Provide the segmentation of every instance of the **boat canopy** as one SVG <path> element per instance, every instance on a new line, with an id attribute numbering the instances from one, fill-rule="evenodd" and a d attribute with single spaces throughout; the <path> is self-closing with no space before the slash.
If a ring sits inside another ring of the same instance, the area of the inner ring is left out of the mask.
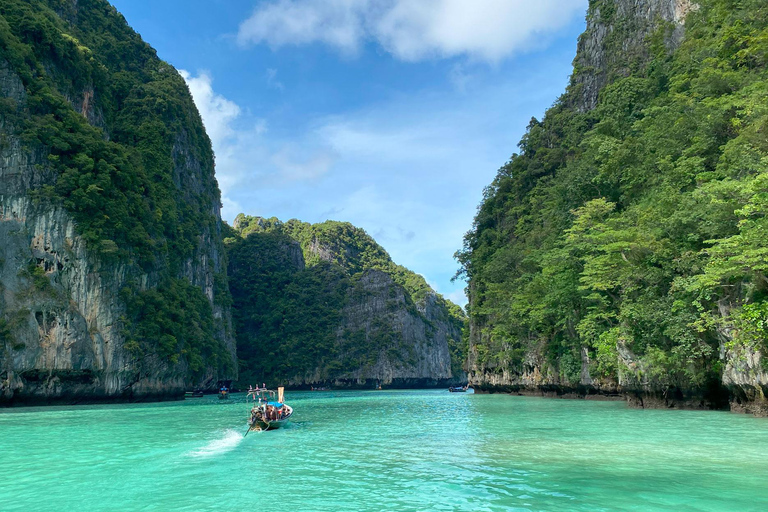
<path id="1" fill-rule="evenodd" d="M 278 408 L 283 406 L 284 404 L 280 402 L 267 402 L 267 405 L 270 405 Z"/>

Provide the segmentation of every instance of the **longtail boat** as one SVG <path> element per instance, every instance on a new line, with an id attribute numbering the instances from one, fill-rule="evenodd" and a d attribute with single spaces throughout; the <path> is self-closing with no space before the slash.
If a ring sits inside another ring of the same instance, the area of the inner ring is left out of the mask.
<path id="1" fill-rule="evenodd" d="M 284 403 L 284 387 L 279 387 L 277 391 L 257 388 L 249 390 L 247 397 L 252 399 L 252 404 L 248 421 L 249 428 L 249 432 L 253 430 L 259 431 L 279 429 L 288 423 L 293 412 L 293 408 Z"/>

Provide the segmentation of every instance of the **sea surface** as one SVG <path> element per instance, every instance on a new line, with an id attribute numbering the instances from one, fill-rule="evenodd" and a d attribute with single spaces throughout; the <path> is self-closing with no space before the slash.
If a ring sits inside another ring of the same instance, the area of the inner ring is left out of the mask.
<path id="1" fill-rule="evenodd" d="M 165 403 L 5 409 L 0 412 L 0 511 L 211 510 L 216 511 L 569 511 L 586 510 L 768 511 L 768 420 L 723 412 L 630 409 L 622 402 L 601 402 L 494 395 L 456 394 L 441 390 L 286 393 L 286 401 L 295 408 L 292 425 L 285 429 L 244 435 L 249 406 L 243 393 L 221 402 L 216 396 Z"/>

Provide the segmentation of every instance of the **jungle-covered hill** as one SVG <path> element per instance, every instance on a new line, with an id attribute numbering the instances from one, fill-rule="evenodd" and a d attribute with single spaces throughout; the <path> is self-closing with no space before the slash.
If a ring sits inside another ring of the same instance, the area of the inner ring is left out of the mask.
<path id="1" fill-rule="evenodd" d="M 329 221 L 317 224 L 247 216 L 240 214 L 226 243 L 229 256 L 230 288 L 232 294 L 242 383 L 281 382 L 294 386 L 328 385 L 362 387 L 380 384 L 395 386 L 420 386 L 441 385 L 464 380 L 462 365 L 466 352 L 461 338 L 466 316 L 461 309 L 434 292 L 422 277 L 393 262 L 385 250 L 364 231 L 348 223 Z"/>
<path id="2" fill-rule="evenodd" d="M 768 4 L 762 0 L 701 0 L 695 3 L 674 0 L 592 0 L 569 87 L 541 120 L 532 119 L 515 153 L 487 188 L 459 259 L 469 283 L 470 349 L 470 381 L 487 389 L 593 393 L 626 393 L 639 404 L 721 406 L 730 392 L 731 406 L 765 413 L 764 391 L 768 391 L 768 276 Z"/>
<path id="3" fill-rule="evenodd" d="M 3 0 L 0 4 L 0 342 L 0 402 L 9 402 L 171 398 L 182 395 L 186 386 L 205 386 L 235 375 L 235 346 L 231 327 L 218 186 L 215 179 L 212 146 L 183 78 L 131 29 L 114 7 L 104 0 Z"/>

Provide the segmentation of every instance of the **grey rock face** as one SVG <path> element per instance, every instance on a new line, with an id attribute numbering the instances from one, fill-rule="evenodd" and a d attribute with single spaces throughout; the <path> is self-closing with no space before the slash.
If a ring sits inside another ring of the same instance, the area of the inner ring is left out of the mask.
<path id="1" fill-rule="evenodd" d="M 577 55 L 574 61 L 574 73 L 571 80 L 572 100 L 576 108 L 582 111 L 592 110 L 597 104 L 599 94 L 603 87 L 615 78 L 628 75 L 630 64 L 647 60 L 648 55 L 646 38 L 666 22 L 672 25 L 666 42 L 670 49 L 675 48 L 683 36 L 683 24 L 686 14 L 697 7 L 691 0 L 613 0 L 605 3 L 602 12 L 600 6 L 593 2 L 588 13 L 586 30 L 579 39 Z M 614 43 L 614 51 L 608 51 L 606 46 L 610 40 Z M 617 40 L 622 51 L 616 52 Z M 606 12 L 609 8 L 613 12 Z"/>
<path id="2" fill-rule="evenodd" d="M 754 347 L 734 343 L 735 327 L 724 322 L 718 330 L 720 345 L 720 359 L 725 362 L 722 377 L 722 384 L 729 389 L 731 397 L 731 409 L 735 411 L 752 413 L 760 416 L 768 416 L 768 373 L 763 365 L 763 358 L 766 356 Z M 719 302 L 719 313 L 724 318 L 728 318 L 733 306 L 726 298 Z"/>
<path id="3" fill-rule="evenodd" d="M 367 270 L 357 284 L 358 293 L 351 289 L 347 305 L 342 312 L 342 321 L 337 333 L 340 341 L 344 332 L 364 332 L 367 340 L 376 334 L 377 329 L 385 328 L 391 332 L 397 341 L 388 347 L 382 347 L 373 366 L 360 368 L 335 380 L 335 386 L 360 385 L 372 382 L 388 386 L 394 385 L 409 386 L 442 385 L 452 380 L 463 381 L 463 376 L 452 376 L 448 338 L 461 339 L 461 331 L 451 324 L 444 310 L 437 304 L 435 293 L 430 293 L 421 304 L 410 304 L 405 290 L 393 281 L 389 274 L 376 270 Z M 323 261 L 333 262 L 339 249 L 327 247 L 315 239 L 310 243 L 308 251 Z M 350 259 L 354 256 L 350 247 L 343 247 L 344 255 Z"/>
<path id="4" fill-rule="evenodd" d="M 393 334 L 390 347 L 380 347 L 376 362 L 370 367 L 357 369 L 338 379 L 335 385 L 343 385 L 345 381 L 353 381 L 358 384 L 363 384 L 367 381 L 376 381 L 384 385 L 390 385 L 394 383 L 433 384 L 451 379 L 451 364 L 447 336 L 457 337 L 461 334 L 440 318 L 433 296 L 429 296 L 417 309 L 409 306 L 404 289 L 396 284 L 388 274 L 377 270 L 369 270 L 361 278 L 358 284 L 361 293 L 355 293 L 342 312 L 343 319 L 339 329 L 339 339 L 344 331 L 363 331 L 367 339 L 374 336 L 377 330 L 385 329 Z"/>
<path id="5" fill-rule="evenodd" d="M 687 14 L 699 7 L 691 0 L 614 0 L 599 3 L 592 1 L 587 20 L 587 29 L 580 38 L 568 98 L 572 107 L 585 112 L 596 107 L 601 89 L 614 80 L 628 74 L 630 65 L 641 65 L 648 58 L 647 37 L 666 24 L 666 44 L 670 51 L 680 43 L 684 35 L 684 21 Z M 484 326 L 470 321 L 469 381 L 482 390 L 587 397 L 591 395 L 622 396 L 635 406 L 652 407 L 720 408 L 726 406 L 728 397 L 715 393 L 704 398 L 701 390 L 685 390 L 673 389 L 648 377 L 654 373 L 620 341 L 617 345 L 619 373 L 618 382 L 597 379 L 589 373 L 589 352 L 583 347 L 581 353 L 581 371 L 578 379 L 565 379 L 553 371 L 544 357 L 532 348 L 527 351 L 522 373 L 512 372 L 502 362 L 494 366 L 478 364 L 475 346 L 486 336 Z M 718 330 L 720 341 L 720 358 L 723 363 L 721 383 L 730 395 L 730 410 L 768 416 L 768 373 L 763 365 L 764 356 L 757 348 L 735 344 L 734 327 L 725 321 Z M 720 317 L 729 319 L 731 309 L 737 305 L 724 300 L 720 303 Z M 621 52 L 608 52 L 609 45 L 612 49 L 621 48 Z"/>
<path id="6" fill-rule="evenodd" d="M 684 21 L 687 14 L 699 7 L 692 0 L 610 0 L 599 2 L 592 0 L 587 16 L 587 27 L 579 40 L 573 75 L 566 99 L 568 105 L 581 111 L 588 111 L 596 107 L 601 89 L 616 79 L 628 75 L 632 65 L 642 66 L 649 58 L 647 37 L 657 30 L 665 28 L 665 42 L 670 52 L 680 43 L 684 35 Z M 580 370 L 567 378 L 555 372 L 548 363 L 544 355 L 537 352 L 539 344 L 533 339 L 526 353 L 522 372 L 512 371 L 502 359 L 492 364 L 478 364 L 477 345 L 492 345 L 483 337 L 488 336 L 486 326 L 470 318 L 469 381 L 480 390 L 589 397 L 593 395 L 628 398 L 633 405 L 644 407 L 722 407 L 722 402 L 708 402 L 698 396 L 690 396 L 680 389 L 670 394 L 666 388 L 647 379 L 648 369 L 640 366 L 639 359 L 626 347 L 618 343 L 619 381 L 600 379 L 590 375 L 589 351 L 583 346 L 580 355 Z M 727 362 L 722 383 L 743 396 L 745 403 L 764 395 L 768 378 L 759 368 L 760 354 L 747 351 L 737 355 L 723 350 L 723 359 Z M 512 350 L 512 346 L 501 346 L 501 355 Z M 470 281 L 470 304 L 473 293 Z"/>
<path id="7" fill-rule="evenodd" d="M 45 149 L 31 149 L 22 144 L 13 127 L 0 118 L 0 310 L 6 324 L 0 333 L 0 404 L 69 401 L 163 399 L 183 396 L 187 368 L 183 362 L 173 365 L 155 356 L 137 360 L 123 347 L 126 308 L 119 291 L 131 280 L 142 290 L 156 286 L 156 276 L 121 262 L 106 262 L 89 252 L 84 241 L 78 234 L 72 217 L 62 207 L 34 203 L 29 196 L 29 190 L 54 184 L 56 177 L 47 164 Z M 214 239 L 221 234 L 202 230 L 196 254 L 184 263 L 183 277 L 203 289 L 211 301 L 214 315 L 223 327 L 219 335 L 229 347 L 234 360 L 235 347 L 229 310 L 214 302 L 214 273 L 224 271 L 225 264 Z M 0 58 L 0 97 L 11 98 L 23 107 L 27 100 L 23 83 Z M 177 174 L 185 179 L 185 186 L 200 180 L 201 167 L 185 154 L 184 140 L 180 140 L 175 155 Z M 83 115 L 94 124 L 102 123 L 101 114 L 89 106 L 94 92 L 84 91 Z M 218 217 L 218 205 L 210 204 L 211 212 Z M 210 381 L 221 376 L 208 374 Z"/>
<path id="8" fill-rule="evenodd" d="M 313 239 L 308 249 L 310 253 L 316 254 L 321 261 L 333 262 L 335 258 L 333 250 L 331 248 L 327 247 L 321 243 L 317 239 Z"/>
<path id="9" fill-rule="evenodd" d="M 768 374 L 760 363 L 764 356 L 761 352 L 749 347 L 729 348 L 724 343 L 721 347 L 721 357 L 725 362 L 722 380 L 724 385 L 729 389 L 731 396 L 731 409 L 735 411 L 752 413 L 761 416 L 768 416 L 768 400 L 765 396 L 768 392 Z"/>
<path id="10" fill-rule="evenodd" d="M 251 233 L 238 245 L 233 245 L 230 260 L 231 275 L 267 276 L 260 293 L 277 298 L 281 294 L 296 294 L 295 290 L 271 282 L 264 269 L 325 279 L 326 286 L 334 287 L 333 303 L 325 302 L 334 312 L 323 318 L 332 320 L 311 327 L 316 336 L 329 341 L 331 361 L 325 353 L 300 369 L 296 367 L 280 377 L 282 384 L 294 387 L 325 386 L 358 388 L 446 386 L 453 383 L 465 382 L 465 375 L 452 375 L 450 346 L 461 339 L 461 328 L 450 315 L 445 303 L 432 291 L 415 304 L 409 292 L 388 273 L 377 268 L 357 272 L 342 265 L 341 261 L 355 259 L 358 249 L 348 246 L 342 238 L 331 238 L 323 242 L 310 238 L 302 248 L 298 241 L 283 233 Z M 268 300 L 257 312 L 249 308 L 260 299 L 257 279 L 245 288 L 239 288 L 236 276 L 231 284 L 236 308 L 246 320 L 238 333 L 243 354 L 262 343 L 270 343 L 264 352 L 282 354 L 279 340 L 259 332 L 259 324 L 273 320 L 272 311 L 263 318 L 253 320 L 271 306 Z M 290 309 L 289 319 L 295 314 L 306 315 L 303 309 L 296 311 L 292 308 L 313 307 L 312 300 L 322 301 L 328 298 L 307 296 L 306 301 L 279 307 L 274 313 L 278 318 Z M 314 340 L 301 337 L 290 350 L 300 352 L 305 349 L 312 354 Z"/>

